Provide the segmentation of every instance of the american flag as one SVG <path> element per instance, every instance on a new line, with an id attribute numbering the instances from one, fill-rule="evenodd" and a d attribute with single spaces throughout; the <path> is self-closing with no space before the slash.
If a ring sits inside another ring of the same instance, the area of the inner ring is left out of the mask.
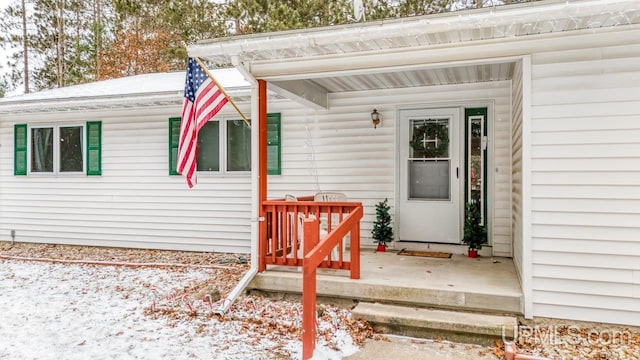
<path id="1" fill-rule="evenodd" d="M 177 171 L 185 177 L 189 188 L 192 188 L 197 181 L 196 174 L 197 137 L 199 131 L 208 121 L 214 117 L 229 100 L 213 79 L 209 78 L 202 68 L 193 58 L 189 58 L 185 84 L 184 99 L 181 121 L 180 139 L 178 148 Z"/>

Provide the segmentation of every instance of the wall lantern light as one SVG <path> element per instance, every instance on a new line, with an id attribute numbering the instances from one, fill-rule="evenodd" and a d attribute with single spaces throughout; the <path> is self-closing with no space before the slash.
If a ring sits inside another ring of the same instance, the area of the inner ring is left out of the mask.
<path id="1" fill-rule="evenodd" d="M 381 122 L 381 117 L 376 108 L 375 110 L 375 107 L 371 113 L 371 119 L 375 129 Z"/>

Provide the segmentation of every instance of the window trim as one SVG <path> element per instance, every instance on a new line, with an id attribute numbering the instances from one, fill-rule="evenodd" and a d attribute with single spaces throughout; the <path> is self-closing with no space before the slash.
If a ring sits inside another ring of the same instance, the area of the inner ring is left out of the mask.
<path id="1" fill-rule="evenodd" d="M 209 122 L 219 122 L 219 150 L 218 148 L 219 162 L 220 166 L 218 171 L 197 171 L 197 175 L 206 177 L 209 176 L 219 177 L 230 176 L 248 176 L 251 174 L 251 170 L 245 171 L 228 171 L 228 161 L 227 157 L 228 151 L 228 121 L 241 121 L 243 120 L 232 116 L 222 116 L 209 120 Z"/>
<path id="2" fill-rule="evenodd" d="M 27 176 L 74 176 L 85 175 L 87 167 L 86 140 L 86 123 L 68 123 L 66 124 L 47 124 L 27 125 Z M 60 128 L 68 128 L 70 127 L 79 127 L 82 129 L 81 140 L 81 144 L 80 148 L 82 153 L 82 171 L 66 171 L 64 172 L 60 171 Z M 43 129 L 46 128 L 53 128 L 53 171 L 49 172 L 36 172 L 32 171 L 32 129 Z"/>
<path id="3" fill-rule="evenodd" d="M 219 145 L 218 154 L 220 158 L 220 167 L 218 171 L 197 171 L 198 176 L 210 177 L 249 176 L 252 170 L 242 171 L 228 171 L 228 153 L 228 127 L 227 125 L 229 121 L 242 121 L 242 119 L 232 115 L 223 115 L 210 120 L 219 122 Z M 181 117 L 170 117 L 168 120 L 168 159 L 169 175 L 179 175 L 176 170 L 177 164 L 177 150 L 179 141 Z M 268 175 L 281 175 L 282 171 L 282 146 L 281 113 L 267 113 L 267 121 L 274 120 L 277 127 L 278 140 L 277 143 L 269 143 L 268 146 L 277 146 L 278 159 L 277 162 L 277 168 L 267 169 Z M 172 141 L 175 136 L 174 131 L 178 131 L 177 138 L 177 142 Z M 176 151 L 176 158 L 172 161 L 172 153 Z"/>

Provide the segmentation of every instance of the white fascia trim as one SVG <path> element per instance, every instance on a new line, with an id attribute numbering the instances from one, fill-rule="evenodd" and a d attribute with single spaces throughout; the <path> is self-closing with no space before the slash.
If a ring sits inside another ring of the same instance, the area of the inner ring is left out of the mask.
<path id="1" fill-rule="evenodd" d="M 451 31 L 473 30 L 518 24 L 577 18 L 616 12 L 633 11 L 637 0 L 588 0 L 574 1 L 568 0 L 528 4 L 524 6 L 497 7 L 479 11 L 459 11 L 416 19 L 408 18 L 378 21 L 364 24 L 341 26 L 334 29 L 323 28 L 306 31 L 296 31 L 277 32 L 254 36 L 242 36 L 236 39 L 224 40 L 192 45 L 188 49 L 189 56 L 209 57 L 242 55 L 246 53 L 259 52 L 277 52 L 282 49 L 299 49 L 336 44 L 336 38 L 340 43 L 357 42 L 366 42 L 397 37 L 407 37 Z M 272 58 L 278 58 L 277 54 Z"/>
<path id="2" fill-rule="evenodd" d="M 27 113 L 62 111 L 73 111 L 89 109 L 137 108 L 150 106 L 181 105 L 183 101 L 183 91 L 179 91 L 155 95 L 143 95 L 143 96 L 127 94 L 115 96 L 98 96 L 66 98 L 38 99 L 0 103 L 0 114 Z M 230 97 L 235 98 L 248 97 L 250 93 L 248 88 L 233 88 L 227 91 Z"/>
<path id="3" fill-rule="evenodd" d="M 531 110 L 532 102 L 532 73 L 531 56 L 524 56 L 522 59 L 522 172 L 522 270 L 521 279 L 524 298 L 524 314 L 525 318 L 529 319 L 533 318 L 533 270 L 532 203 L 532 142 L 531 138 L 532 122 Z"/>
<path id="4" fill-rule="evenodd" d="M 333 76 L 342 76 L 387 71 L 391 68 L 421 68 L 449 63 L 460 63 L 482 59 L 518 57 L 536 52 L 578 49 L 587 47 L 624 45 L 636 42 L 640 35 L 640 24 L 618 27 L 589 29 L 560 33 L 549 33 L 527 36 L 452 43 L 438 45 L 407 48 L 396 48 L 363 52 L 330 55 L 301 59 L 297 58 L 268 61 L 256 61 L 251 64 L 251 69 L 254 76 L 270 81 L 287 80 Z M 610 35 L 615 32 L 615 39 Z"/>

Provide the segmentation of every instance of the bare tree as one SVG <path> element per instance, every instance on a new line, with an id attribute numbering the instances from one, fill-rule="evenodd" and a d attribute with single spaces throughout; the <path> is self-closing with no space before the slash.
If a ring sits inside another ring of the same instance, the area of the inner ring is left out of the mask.
<path id="1" fill-rule="evenodd" d="M 64 87 L 64 46 L 65 48 L 64 39 L 64 18 L 65 20 L 64 11 L 64 0 L 58 0 L 58 12 L 57 27 L 58 25 L 57 34 L 57 70 L 58 74 L 57 79 L 58 87 Z"/>
<path id="2" fill-rule="evenodd" d="M 93 5 L 93 12 L 94 16 L 93 23 L 94 40 L 95 52 L 94 79 L 101 79 L 101 67 L 102 45 L 102 33 L 101 4 L 101 0 L 94 0 Z"/>
<path id="3" fill-rule="evenodd" d="M 27 22 L 26 7 L 25 0 L 21 0 L 22 18 L 23 42 L 23 50 L 24 72 L 24 77 L 25 93 L 30 93 L 29 86 L 29 71 L 28 50 L 29 46 L 27 32 Z"/>

